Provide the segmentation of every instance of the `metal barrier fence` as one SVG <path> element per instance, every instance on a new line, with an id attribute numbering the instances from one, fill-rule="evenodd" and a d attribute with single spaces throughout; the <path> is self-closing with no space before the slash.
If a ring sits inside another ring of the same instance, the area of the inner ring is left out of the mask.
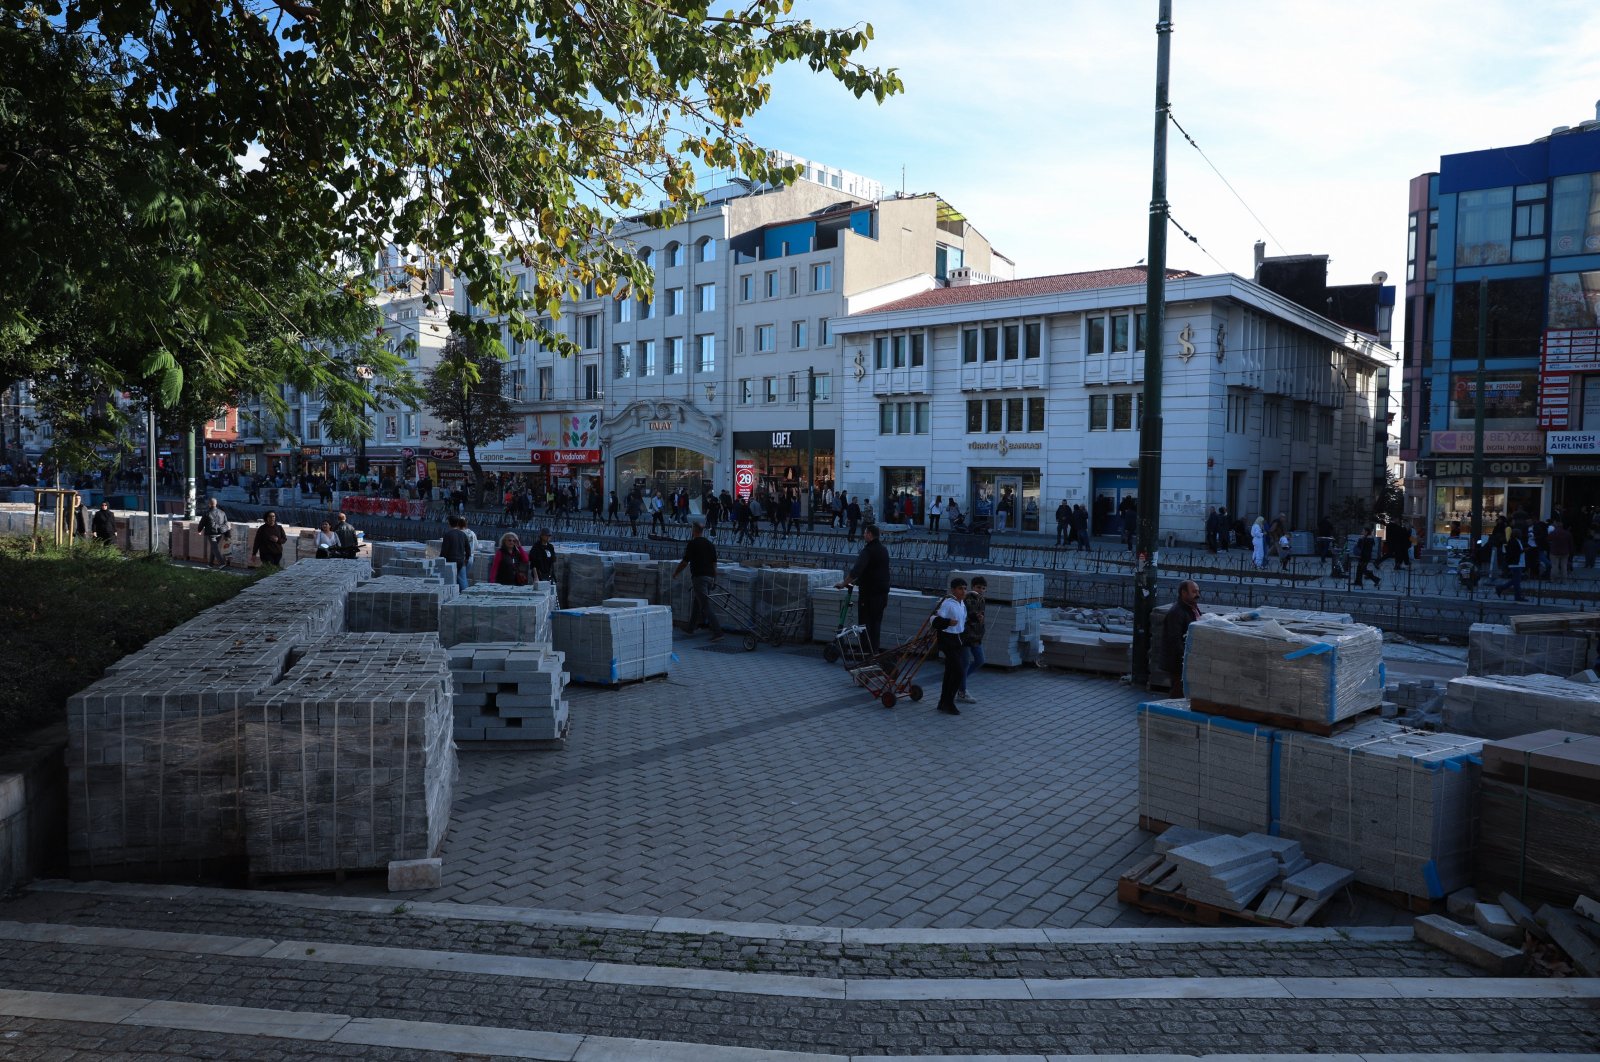
<path id="1" fill-rule="evenodd" d="M 1245 551 L 1172 550 L 1164 552 L 1158 593 L 1163 601 L 1173 598 L 1180 580 L 1196 579 L 1207 603 L 1240 608 L 1271 606 L 1351 614 L 1356 620 L 1409 636 L 1445 635 L 1463 638 L 1473 622 L 1504 623 L 1509 616 L 1542 610 L 1577 611 L 1596 609 L 1600 593 L 1578 585 L 1525 581 L 1526 604 L 1494 597 L 1486 579 L 1474 594 L 1461 586 L 1453 569 L 1437 562 L 1417 562 L 1407 569 L 1384 571 L 1382 590 L 1362 590 L 1327 574 L 1327 561 L 1311 556 L 1295 558 L 1287 569 L 1255 569 Z M 991 542 L 986 561 L 951 555 L 945 537 L 886 529 L 884 540 L 892 554 L 896 585 L 933 593 L 942 589 L 951 569 L 978 567 L 1038 571 L 1045 575 L 1046 606 L 1133 608 L 1132 558 L 1122 549 L 1085 551 L 1012 541 Z M 648 520 L 641 520 L 635 536 L 626 521 L 608 523 L 585 514 L 538 516 L 529 522 L 512 521 L 497 511 L 468 511 L 465 515 L 479 537 L 492 542 L 507 530 L 516 531 L 526 545 L 542 529 L 550 529 L 555 540 L 594 542 L 605 550 L 643 552 L 655 559 L 680 560 L 689 526 L 668 520 L 665 537 L 650 537 Z M 732 527 L 723 523 L 715 536 L 719 557 L 725 562 L 849 569 L 861 544 L 838 531 L 813 530 L 779 533 L 764 524 L 752 543 L 736 541 Z M 420 519 L 372 515 L 359 516 L 354 522 L 373 540 L 423 540 L 441 537 L 448 524 L 441 510 Z M 281 522 L 314 527 L 333 514 L 320 506 L 276 506 Z M 240 516 L 267 506 L 231 505 Z"/>

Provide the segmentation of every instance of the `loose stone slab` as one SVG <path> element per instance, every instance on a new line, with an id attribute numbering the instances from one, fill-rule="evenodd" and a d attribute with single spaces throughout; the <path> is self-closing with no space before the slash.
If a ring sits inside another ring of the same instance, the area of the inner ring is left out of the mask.
<path id="1" fill-rule="evenodd" d="M 442 882 L 442 859 L 437 857 L 412 860 L 401 860 L 391 861 L 388 867 L 388 891 L 393 892 L 418 891 L 439 888 Z"/>
<path id="2" fill-rule="evenodd" d="M 1525 936 L 1525 931 L 1502 905 L 1479 902 L 1474 906 L 1473 917 L 1480 930 L 1497 940 L 1516 946 L 1520 946 Z"/>
<path id="3" fill-rule="evenodd" d="M 1462 926 L 1441 915 L 1427 915 L 1416 918 L 1413 924 L 1415 937 L 1471 964 L 1490 971 L 1500 976 L 1508 976 L 1520 972 L 1527 958 L 1523 952 L 1473 929 Z"/>
<path id="4" fill-rule="evenodd" d="M 1332 895 L 1356 879 L 1353 870 L 1326 863 L 1319 863 L 1285 880 L 1283 887 L 1288 893 L 1316 900 L 1320 900 Z"/>

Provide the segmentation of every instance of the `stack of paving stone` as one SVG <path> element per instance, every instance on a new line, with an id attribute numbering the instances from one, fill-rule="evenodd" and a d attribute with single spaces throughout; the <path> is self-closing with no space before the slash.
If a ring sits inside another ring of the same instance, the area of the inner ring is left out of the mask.
<path id="1" fill-rule="evenodd" d="M 1165 857 L 1177 866 L 1184 893 L 1189 899 L 1234 911 L 1242 911 L 1281 875 L 1281 865 L 1274 848 L 1245 837 L 1221 835 L 1170 849 Z"/>
<path id="2" fill-rule="evenodd" d="M 621 683 L 670 673 L 672 658 L 672 612 L 667 606 L 645 606 L 610 608 L 601 606 L 561 609 L 555 612 L 552 621 L 552 642 L 555 649 L 564 654 L 567 670 L 574 682 L 613 686 Z"/>
<path id="3" fill-rule="evenodd" d="M 1460 735 L 1414 731 L 1382 720 L 1369 719 L 1326 737 L 1285 730 L 1275 734 L 1277 803 L 1274 833 L 1299 840 L 1310 857 L 1352 868 L 1361 882 L 1414 897 L 1440 898 L 1468 883 L 1472 872 L 1474 803 L 1481 741 Z"/>
<path id="4" fill-rule="evenodd" d="M 1503 889 L 1561 904 L 1573 904 L 1579 896 L 1600 897 L 1600 736 L 1550 730 L 1484 744 L 1479 810 L 1477 884 L 1487 895 Z"/>
<path id="5" fill-rule="evenodd" d="M 915 591 L 893 588 L 890 593 L 882 624 L 882 646 L 888 648 L 910 641 L 930 618 L 942 599 L 942 595 L 936 596 L 923 594 Z"/>
<path id="6" fill-rule="evenodd" d="M 1381 631 L 1368 625 L 1274 619 L 1245 613 L 1229 616 L 1204 616 L 1189 627 L 1185 664 L 1186 691 L 1196 709 L 1221 713 L 1235 712 L 1250 718 L 1327 728 L 1380 706 L 1385 685 Z"/>
<path id="7" fill-rule="evenodd" d="M 441 606 L 457 597 L 460 592 L 455 584 L 422 579 L 386 576 L 375 579 L 352 590 L 345 599 L 345 627 L 350 632 L 438 633 Z"/>
<path id="8" fill-rule="evenodd" d="M 1230 832 L 1268 831 L 1272 826 L 1275 811 L 1273 785 L 1276 729 L 1191 711 L 1186 700 L 1178 699 L 1141 704 L 1137 710 L 1140 733 L 1139 806 L 1142 827 L 1156 829 L 1166 825 Z"/>
<path id="9" fill-rule="evenodd" d="M 338 635 L 309 651 L 279 684 L 264 692 L 246 708 L 244 798 L 248 856 L 253 874 L 296 874 L 384 868 L 390 861 L 427 858 L 437 854 L 447 828 L 456 778 L 449 668 L 444 651 L 432 636 L 388 634 Z"/>
<path id="10" fill-rule="evenodd" d="M 567 682 L 563 655 L 542 644 L 513 641 L 459 644 L 447 650 L 454 691 L 454 738 L 460 744 L 486 744 L 503 749 L 517 749 L 519 742 L 535 743 L 528 747 L 546 748 L 566 737 L 570 709 L 562 694 Z"/>
<path id="11" fill-rule="evenodd" d="M 407 574 L 399 571 L 387 572 L 386 568 L 393 561 L 405 560 L 410 561 L 422 561 L 437 556 L 437 549 L 421 542 L 372 542 L 370 555 L 374 573 L 378 575 L 389 574 Z"/>
<path id="12" fill-rule="evenodd" d="M 591 550 L 574 550 L 564 543 L 557 553 L 555 575 L 560 588 L 563 603 L 568 607 L 580 607 L 596 605 L 607 598 L 615 596 L 615 566 L 618 561 L 649 561 L 648 554 Z"/>
<path id="13" fill-rule="evenodd" d="M 859 594 L 850 593 L 846 590 L 836 589 L 831 585 L 817 587 L 812 589 L 811 637 L 813 642 L 826 642 L 832 640 L 841 626 L 851 626 L 859 623 Z M 841 623 L 841 611 L 848 595 L 849 601 L 848 612 Z"/>
<path id="14" fill-rule="evenodd" d="M 970 584 L 979 575 L 986 580 L 986 627 L 982 645 L 986 664 L 1011 667 L 1038 661 L 1043 651 L 1041 632 L 1044 577 L 1042 573 L 973 569 L 957 569 L 950 572 L 946 582 L 959 576 Z"/>
<path id="15" fill-rule="evenodd" d="M 383 576 L 416 579 L 428 581 L 456 584 L 457 566 L 453 563 L 437 557 L 418 558 L 410 557 L 396 557 L 386 561 L 383 568 Z"/>
<path id="16" fill-rule="evenodd" d="M 794 640 L 804 640 L 810 635 L 812 626 L 812 593 L 819 588 L 830 589 L 842 581 L 844 574 L 841 569 L 795 568 L 764 568 L 759 570 L 755 589 L 758 614 L 765 622 L 776 625 L 788 624 Z"/>
<path id="17" fill-rule="evenodd" d="M 1166 650 L 1164 635 L 1164 619 L 1174 606 L 1172 601 L 1157 606 L 1152 610 L 1151 625 L 1151 645 L 1149 657 L 1149 685 L 1153 688 L 1169 689 L 1173 681 L 1165 669 Z M 1351 614 L 1267 607 L 1259 607 L 1241 614 L 1250 617 L 1278 621 L 1282 623 L 1300 622 L 1336 624 L 1354 624 Z M 1242 613 L 1236 608 L 1201 604 L 1201 616 L 1214 615 L 1230 616 Z"/>
<path id="18" fill-rule="evenodd" d="M 1540 674 L 1531 675 L 1469 676 L 1450 679 L 1444 705 L 1444 724 L 1451 730 L 1493 739 L 1507 738 L 1540 730 L 1560 730 L 1600 735 L 1600 684 Z"/>
<path id="19" fill-rule="evenodd" d="M 245 767 L 240 739 L 244 707 L 282 678 L 298 647 L 319 642 L 341 627 L 344 595 L 371 572 L 365 560 L 298 566 L 254 583 L 228 601 L 163 634 L 112 665 L 102 679 L 68 699 L 69 861 L 74 868 L 99 872 L 118 867 L 167 873 L 207 873 L 244 858 L 244 820 L 237 783 Z"/>
<path id="20" fill-rule="evenodd" d="M 1467 675 L 1571 675 L 1589 668 L 1594 659 L 1588 633 L 1576 631 L 1518 634 L 1509 625 L 1478 623 L 1469 628 Z"/>
<path id="21" fill-rule="evenodd" d="M 668 565 L 658 561 L 622 559 L 614 562 L 613 587 L 616 596 L 643 599 L 652 604 L 669 604 L 671 599 L 671 570 L 675 563 Z"/>
<path id="22" fill-rule="evenodd" d="M 556 607 L 554 588 L 546 583 L 535 586 L 517 587 L 488 584 L 470 590 L 455 599 L 442 604 L 439 609 L 439 632 L 441 643 L 447 647 L 465 643 L 504 642 L 548 643 L 550 639 L 550 618 Z"/>

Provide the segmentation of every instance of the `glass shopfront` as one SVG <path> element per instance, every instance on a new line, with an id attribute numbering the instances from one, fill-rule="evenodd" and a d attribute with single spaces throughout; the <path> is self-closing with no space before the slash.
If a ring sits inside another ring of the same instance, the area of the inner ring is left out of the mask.
<path id="1" fill-rule="evenodd" d="M 619 455 L 616 460 L 616 488 L 621 499 L 636 487 L 645 492 L 670 494 L 680 489 L 685 490 L 696 510 L 704 489 L 713 486 L 714 458 L 696 451 L 683 448 L 657 446 L 644 448 Z"/>
<path id="2" fill-rule="evenodd" d="M 1038 469 L 975 469 L 970 471 L 969 512 L 977 519 L 988 519 L 995 531 L 1039 531 L 1041 515 L 1041 476 Z"/>
<path id="3" fill-rule="evenodd" d="M 926 501 L 925 494 L 925 468 L 920 467 L 887 467 L 882 469 L 882 503 L 877 513 L 881 522 L 899 524 L 921 524 L 924 518 Z"/>
<path id="4" fill-rule="evenodd" d="M 767 431 L 737 431 L 732 433 L 735 460 L 749 461 L 756 471 L 758 490 L 796 490 L 808 483 L 813 457 L 816 484 L 824 487 L 832 485 L 834 479 L 835 433 L 833 429 L 818 429 L 812 437 L 805 429 Z"/>
<path id="5" fill-rule="evenodd" d="M 1537 519 L 1547 515 L 1544 499 L 1544 482 L 1542 478 L 1528 477 L 1484 479 L 1484 527 L 1491 530 L 1496 520 L 1503 515 L 1511 518 L 1520 509 Z M 1436 483 L 1433 487 L 1434 502 L 1430 544 L 1434 548 L 1443 548 L 1455 527 L 1470 528 L 1472 512 L 1472 488 L 1469 480 L 1447 483 Z"/>

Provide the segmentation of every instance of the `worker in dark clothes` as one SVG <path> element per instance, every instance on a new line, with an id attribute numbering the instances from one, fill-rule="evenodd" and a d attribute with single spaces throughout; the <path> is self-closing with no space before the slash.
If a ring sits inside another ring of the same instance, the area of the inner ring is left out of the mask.
<path id="1" fill-rule="evenodd" d="M 673 572 L 674 579 L 688 566 L 693 584 L 693 595 L 689 629 L 691 634 L 697 631 L 702 624 L 709 626 L 713 642 L 721 640 L 724 636 L 710 601 L 709 592 L 714 587 L 717 570 L 717 554 L 715 545 L 704 535 L 704 525 L 697 520 L 691 527 L 691 536 L 686 546 L 683 558 Z"/>
<path id="2" fill-rule="evenodd" d="M 1179 584 L 1176 602 L 1166 615 L 1163 622 L 1163 646 L 1164 656 L 1163 667 L 1170 679 L 1172 692 L 1183 692 L 1183 673 L 1187 631 L 1190 625 L 1201 616 L 1199 605 L 1200 589 L 1194 580 L 1185 580 Z"/>
<path id="3" fill-rule="evenodd" d="M 866 632 L 867 650 L 874 654 L 880 651 L 882 619 L 887 606 L 891 582 L 890 560 L 886 547 L 881 543 L 877 526 L 869 523 L 861 530 L 864 544 L 851 571 L 837 588 L 859 586 L 861 595 L 860 618 Z"/>

